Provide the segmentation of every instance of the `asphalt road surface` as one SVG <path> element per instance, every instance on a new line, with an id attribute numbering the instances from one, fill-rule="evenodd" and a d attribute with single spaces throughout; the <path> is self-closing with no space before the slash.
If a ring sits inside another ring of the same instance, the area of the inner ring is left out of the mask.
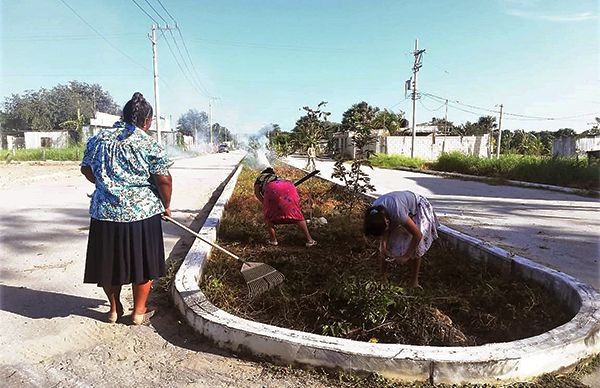
<path id="1" fill-rule="evenodd" d="M 554 191 L 503 185 L 497 185 L 469 180 L 454 179 L 428 174 L 397 170 L 376 168 L 367 170 L 376 189 L 374 194 L 378 195 L 397 190 L 410 190 L 428 198 L 442 223 L 454 229 L 485 241 L 511 252 L 571 275 L 600 290 L 600 200 L 582 196 Z M 321 170 L 320 176 L 330 180 L 334 163 L 330 160 L 317 160 L 317 169 Z M 294 166 L 302 168 L 306 165 L 306 158 L 291 157 L 286 160 Z"/>

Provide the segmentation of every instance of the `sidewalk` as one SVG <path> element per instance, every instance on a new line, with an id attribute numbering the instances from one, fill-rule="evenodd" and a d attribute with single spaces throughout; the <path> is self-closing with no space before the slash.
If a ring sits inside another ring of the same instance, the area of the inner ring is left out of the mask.
<path id="1" fill-rule="evenodd" d="M 81 386 L 110 387 L 191 386 L 198 387 L 320 387 L 328 385 L 316 379 L 299 375 L 290 376 L 266 365 L 238 359 L 235 354 L 222 351 L 197 336 L 180 318 L 164 291 L 155 283 L 150 302 L 160 310 L 150 326 L 139 327 L 104 323 L 108 306 L 104 293 L 97 286 L 82 283 L 89 222 L 87 194 L 92 192 L 93 186 L 83 178 L 75 162 L 49 172 L 46 166 L 1 165 L 0 174 L 11 174 L 12 179 L 0 188 L 0 249 L 3 267 L 0 276 L 0 372 L 4 379 L 2 386 L 27 387 Z M 240 151 L 177 160 L 171 169 L 174 191 L 172 201 L 173 216 L 182 223 L 195 227 L 211 207 L 212 198 L 245 154 Z M 172 258 L 183 257 L 194 239 L 170 224 L 163 224 L 166 254 Z M 131 287 L 123 287 L 122 298 L 126 309 L 132 306 Z"/>
<path id="2" fill-rule="evenodd" d="M 425 196 L 431 201 L 441 222 L 452 228 L 573 276 L 587 283 L 598 290 L 600 285 L 600 199 L 541 189 L 501 185 L 450 178 L 408 171 L 375 168 L 367 171 L 376 189 L 375 195 L 397 190 L 410 190 Z M 331 180 L 334 161 L 321 159 L 317 161 L 317 169 L 321 170 L 319 176 Z M 288 163 L 300 168 L 306 164 L 306 157 L 293 156 L 286 159 Z"/>

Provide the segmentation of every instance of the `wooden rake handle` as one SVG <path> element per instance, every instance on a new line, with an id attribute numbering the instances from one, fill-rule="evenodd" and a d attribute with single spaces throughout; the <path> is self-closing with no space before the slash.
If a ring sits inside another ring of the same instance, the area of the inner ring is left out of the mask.
<path id="1" fill-rule="evenodd" d="M 166 221 L 170 222 L 193 235 L 197 238 L 206 243 L 230 256 L 239 261 L 243 263 L 247 262 L 234 254 L 214 243 L 204 238 L 196 232 L 168 216 L 162 215 L 162 219 Z"/>
<path id="2" fill-rule="evenodd" d="M 294 184 L 296 186 L 300 185 L 300 184 L 314 176 L 321 172 L 319 171 L 321 170 L 315 170 L 310 173 L 296 181 Z"/>

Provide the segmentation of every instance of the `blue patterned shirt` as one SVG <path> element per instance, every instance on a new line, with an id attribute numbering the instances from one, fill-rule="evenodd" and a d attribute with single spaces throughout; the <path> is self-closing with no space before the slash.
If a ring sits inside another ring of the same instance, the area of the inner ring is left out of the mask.
<path id="1" fill-rule="evenodd" d="M 155 139 L 140 129 L 118 121 L 113 128 L 103 130 L 98 134 L 92 137 L 88 141 L 81 165 L 90 167 L 95 177 L 95 190 L 92 196 L 89 212 L 93 219 L 120 222 L 129 222 L 142 220 L 163 212 L 164 208 L 160 199 L 158 190 L 150 175 L 168 175 L 168 169 L 172 163 L 168 158 L 164 150 Z"/>

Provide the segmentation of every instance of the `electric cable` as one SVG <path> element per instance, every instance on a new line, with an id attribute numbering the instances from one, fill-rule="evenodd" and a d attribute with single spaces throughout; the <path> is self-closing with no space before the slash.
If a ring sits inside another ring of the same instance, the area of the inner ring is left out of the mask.
<path id="1" fill-rule="evenodd" d="M 105 37 L 88 22 L 78 13 L 64 0 L 60 0 L 63 4 L 91 29 L 98 35 L 108 44 L 114 49 L 116 50 L 126 57 L 135 64 L 145 70 L 150 71 L 147 67 L 143 65 L 138 62 L 133 58 L 116 46 Z"/>

